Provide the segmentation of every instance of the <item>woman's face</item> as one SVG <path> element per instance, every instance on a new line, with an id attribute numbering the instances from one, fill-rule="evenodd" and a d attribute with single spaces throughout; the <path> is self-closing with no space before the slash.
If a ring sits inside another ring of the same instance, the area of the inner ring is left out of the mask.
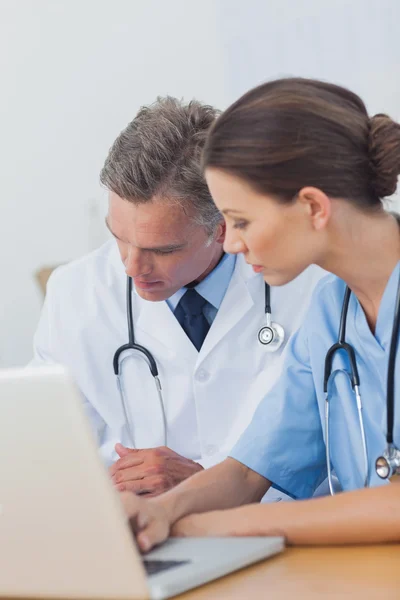
<path id="1" fill-rule="evenodd" d="M 243 253 L 246 261 L 251 264 L 256 272 L 261 272 L 265 280 L 271 285 L 282 285 L 292 280 L 311 264 L 318 263 L 323 249 L 323 237 L 315 224 L 314 207 L 303 197 L 298 197 L 290 204 L 279 203 L 274 197 L 259 193 L 243 180 L 221 170 L 210 168 L 206 170 L 206 180 L 215 203 L 224 216 L 227 228 L 224 248 L 227 253 Z"/>

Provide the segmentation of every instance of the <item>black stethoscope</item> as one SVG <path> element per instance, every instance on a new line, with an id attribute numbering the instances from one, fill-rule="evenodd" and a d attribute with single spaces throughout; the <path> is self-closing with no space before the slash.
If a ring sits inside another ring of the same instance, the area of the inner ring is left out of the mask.
<path id="1" fill-rule="evenodd" d="M 270 288 L 269 284 L 265 282 L 265 305 L 264 310 L 266 322 L 265 326 L 261 327 L 258 333 L 258 339 L 261 344 L 265 346 L 267 351 L 272 352 L 276 352 L 283 344 L 285 337 L 285 333 L 283 327 L 277 323 L 272 321 L 270 293 Z"/>
<path id="2" fill-rule="evenodd" d="M 164 445 L 167 445 L 165 407 L 157 364 L 153 355 L 147 348 L 135 342 L 132 305 L 132 278 L 127 275 L 126 292 L 126 305 L 128 337 L 128 343 L 123 345 L 116 350 L 113 359 L 113 368 L 117 381 L 117 385 L 119 392 L 126 422 L 128 425 L 131 439 L 132 447 L 135 448 L 135 440 L 133 424 L 130 419 L 121 379 L 122 373 L 123 353 L 129 350 L 135 350 L 145 360 L 148 366 L 155 383 L 163 419 L 164 433 Z M 272 321 L 270 293 L 270 286 L 265 282 L 265 314 L 266 324 L 258 331 L 258 339 L 268 352 L 276 352 L 283 344 L 285 337 L 285 333 L 282 326 Z"/>
<path id="3" fill-rule="evenodd" d="M 332 365 L 334 356 L 337 351 L 344 351 L 347 355 L 350 365 L 350 378 L 352 387 L 356 397 L 358 414 L 363 450 L 364 470 L 364 488 L 369 485 L 369 467 L 368 452 L 362 412 L 363 407 L 360 391 L 360 381 L 354 348 L 345 341 L 347 317 L 351 290 L 347 287 L 345 291 L 339 328 L 338 340 L 328 351 L 325 359 L 324 378 L 325 408 L 326 454 L 327 468 L 329 485 L 331 494 L 334 494 L 331 469 L 330 454 L 329 413 L 330 403 L 328 391 L 330 377 L 332 373 Z M 394 386 L 395 364 L 400 327 L 400 276 L 399 276 L 389 355 L 387 382 L 387 419 L 386 448 L 382 455 L 375 461 L 375 469 L 378 476 L 383 479 L 389 479 L 396 474 L 400 474 L 400 451 L 394 444 L 393 438 L 394 418 Z"/>

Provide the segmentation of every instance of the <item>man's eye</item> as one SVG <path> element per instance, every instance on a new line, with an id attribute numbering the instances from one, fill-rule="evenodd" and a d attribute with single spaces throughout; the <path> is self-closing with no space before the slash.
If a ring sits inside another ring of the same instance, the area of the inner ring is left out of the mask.
<path id="1" fill-rule="evenodd" d="M 174 253 L 176 250 L 174 249 L 170 249 L 172 250 L 153 250 L 153 253 L 159 255 L 166 255 Z"/>
<path id="2" fill-rule="evenodd" d="M 240 229 L 242 230 L 246 228 L 248 224 L 248 222 L 246 221 L 238 221 L 234 223 L 233 228 L 236 229 Z"/>

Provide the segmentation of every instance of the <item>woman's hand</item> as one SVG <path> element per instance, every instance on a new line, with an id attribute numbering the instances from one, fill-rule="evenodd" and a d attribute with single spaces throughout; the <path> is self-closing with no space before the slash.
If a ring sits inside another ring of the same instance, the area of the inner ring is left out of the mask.
<path id="1" fill-rule="evenodd" d="M 147 499 L 141 498 L 130 492 L 121 492 L 120 497 L 126 514 L 130 522 L 133 531 L 136 537 L 137 544 L 142 552 L 146 552 L 167 539 L 170 531 L 170 522 L 166 511 L 162 504 L 156 499 Z"/>
<path id="2" fill-rule="evenodd" d="M 283 507 L 275 503 L 262 505 L 254 503 L 244 506 L 226 510 L 221 510 L 189 515 L 175 522 L 171 527 L 170 535 L 178 537 L 226 537 L 255 536 L 285 536 L 283 528 L 278 526 L 276 519 L 281 513 L 283 517 L 286 510 L 281 510 Z M 285 503 L 289 508 L 293 503 Z"/>
<path id="3" fill-rule="evenodd" d="M 234 536 L 241 535 L 237 527 L 237 521 L 235 515 L 235 510 L 225 510 L 221 511 L 214 511 L 198 514 L 193 514 L 185 517 L 177 521 L 171 528 L 171 535 L 177 537 L 203 537 L 208 536 L 217 537 Z"/>

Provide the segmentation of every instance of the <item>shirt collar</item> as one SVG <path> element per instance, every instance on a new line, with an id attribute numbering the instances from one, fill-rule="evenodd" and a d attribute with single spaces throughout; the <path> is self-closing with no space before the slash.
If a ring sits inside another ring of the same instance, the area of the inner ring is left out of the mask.
<path id="1" fill-rule="evenodd" d="M 200 294 L 213 306 L 218 310 L 219 309 L 230 282 L 236 263 L 236 256 L 231 254 L 224 254 L 221 260 L 215 268 L 209 273 L 205 279 L 195 286 L 196 291 Z M 183 287 L 170 297 L 166 301 L 171 310 L 174 312 L 180 300 L 186 291 L 187 287 Z"/>
<path id="2" fill-rule="evenodd" d="M 397 291 L 399 283 L 399 276 L 400 262 L 398 262 L 389 279 L 383 294 L 378 312 L 378 314 L 375 329 L 375 336 L 382 347 L 389 349 L 392 333 L 394 316 L 396 305 Z"/>

